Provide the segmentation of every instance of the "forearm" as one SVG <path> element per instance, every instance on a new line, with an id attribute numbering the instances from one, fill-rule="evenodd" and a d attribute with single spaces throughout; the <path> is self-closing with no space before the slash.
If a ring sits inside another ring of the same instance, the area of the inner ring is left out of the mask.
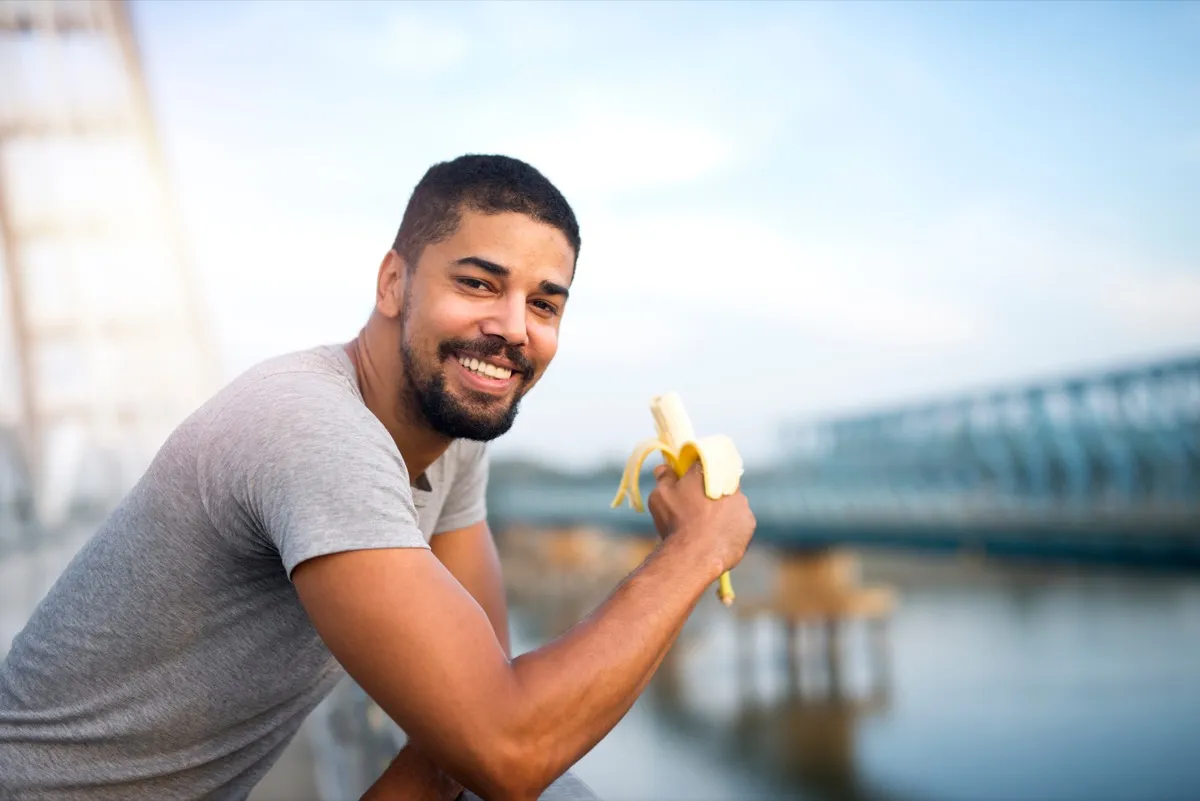
<path id="1" fill-rule="evenodd" d="M 360 801 L 456 801 L 464 788 L 434 763 L 410 740 L 384 772 L 361 798 Z"/>
<path id="2" fill-rule="evenodd" d="M 597 744 L 628 711 L 672 645 L 705 589 L 716 579 L 720 569 L 711 559 L 700 557 L 668 541 L 661 544 L 638 570 L 634 571 L 594 613 L 549 644 L 513 660 L 518 699 L 513 720 L 513 733 L 530 763 L 524 766 L 537 787 L 553 780 Z"/>

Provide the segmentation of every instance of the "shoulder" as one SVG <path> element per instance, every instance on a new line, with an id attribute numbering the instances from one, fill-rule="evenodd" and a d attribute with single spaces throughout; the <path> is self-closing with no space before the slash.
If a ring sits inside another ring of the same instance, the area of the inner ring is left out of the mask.
<path id="1" fill-rule="evenodd" d="M 368 426 L 375 419 L 363 403 L 350 368 L 338 362 L 334 348 L 322 347 L 281 355 L 256 364 L 239 375 L 210 401 L 203 416 L 203 423 L 220 428 L 243 425 L 262 425 L 287 429 L 322 428 L 329 423 L 345 424 L 352 421 Z"/>
<path id="2" fill-rule="evenodd" d="M 213 398 L 196 420 L 202 461 L 220 461 L 231 458 L 256 464 L 280 460 L 287 462 L 353 458 L 379 460 L 391 465 L 400 461 L 397 448 L 384 427 L 363 402 L 350 366 L 340 364 L 329 349 L 315 349 L 277 357 L 259 364 L 241 374 Z"/>

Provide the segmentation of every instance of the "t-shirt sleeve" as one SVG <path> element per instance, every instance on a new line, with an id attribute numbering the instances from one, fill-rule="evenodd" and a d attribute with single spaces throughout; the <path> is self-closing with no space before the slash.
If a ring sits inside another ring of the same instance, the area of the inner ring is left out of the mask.
<path id="1" fill-rule="evenodd" d="M 228 533 L 251 532 L 245 536 L 260 536 L 277 550 L 289 577 L 297 564 L 314 557 L 342 551 L 394 547 L 429 548 L 419 528 L 407 470 L 395 443 L 377 418 L 349 390 L 334 379 L 302 372 L 263 377 L 246 387 L 217 413 L 206 431 L 206 444 L 199 453 L 197 472 L 205 505 L 218 528 Z"/>
<path id="2" fill-rule="evenodd" d="M 486 443 L 463 440 L 458 440 L 452 447 L 457 449 L 453 478 L 434 530 L 434 535 L 470 526 L 486 518 L 486 493 L 489 467 Z"/>

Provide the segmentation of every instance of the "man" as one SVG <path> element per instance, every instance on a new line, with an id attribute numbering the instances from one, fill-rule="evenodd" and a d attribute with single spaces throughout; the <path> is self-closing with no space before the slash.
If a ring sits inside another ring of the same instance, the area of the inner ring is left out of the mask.
<path id="1" fill-rule="evenodd" d="M 0 797 L 48 799 L 244 798 L 277 758 L 314 707 L 346 671 L 408 735 L 408 743 L 364 798 L 453 799 L 466 790 L 491 800 L 551 797 L 560 777 L 619 721 L 640 694 L 703 592 L 741 559 L 756 524 L 743 495 L 705 499 L 698 468 L 679 480 L 661 469 L 649 503 L 661 540 L 658 547 L 593 614 L 551 644 L 512 659 L 497 557 L 485 518 L 486 442 L 509 430 L 522 397 L 536 384 L 554 357 L 581 240 L 573 212 L 561 194 L 535 169 L 512 158 L 469 156 L 432 167 L 414 190 L 393 246 L 379 266 L 374 310 L 359 336 L 345 346 L 319 348 L 273 359 L 238 377 L 177 428 L 136 486 L 72 561 L 18 636 L 0 674 Z"/>

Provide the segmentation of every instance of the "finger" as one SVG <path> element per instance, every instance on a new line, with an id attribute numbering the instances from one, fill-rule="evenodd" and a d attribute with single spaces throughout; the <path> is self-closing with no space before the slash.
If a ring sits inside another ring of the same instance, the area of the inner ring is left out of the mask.
<path id="1" fill-rule="evenodd" d="M 673 485 L 678 481 L 675 471 L 668 464 L 664 463 L 655 467 L 653 473 L 654 477 L 659 484 Z"/>
<path id="2" fill-rule="evenodd" d="M 697 459 L 679 479 L 679 485 L 682 487 L 687 487 L 689 492 L 693 491 L 697 487 L 703 487 L 705 483 L 702 466 L 701 462 Z"/>

